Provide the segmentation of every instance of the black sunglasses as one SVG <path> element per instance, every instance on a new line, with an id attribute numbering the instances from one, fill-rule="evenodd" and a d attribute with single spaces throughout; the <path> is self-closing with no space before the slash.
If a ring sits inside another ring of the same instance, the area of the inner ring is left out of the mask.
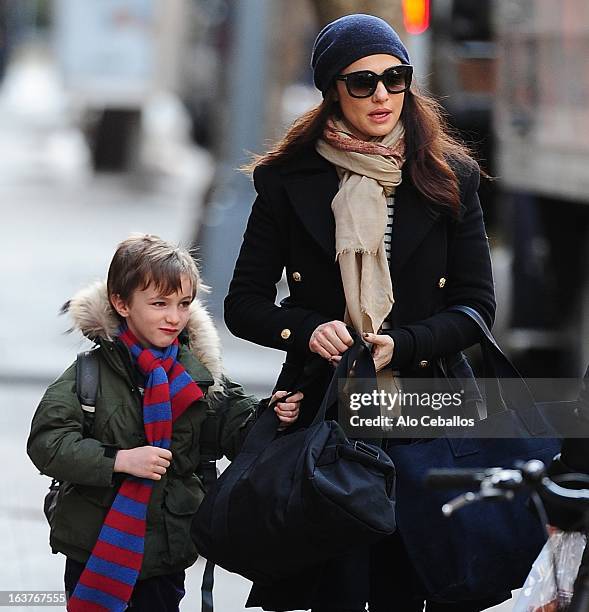
<path id="1" fill-rule="evenodd" d="M 348 92 L 351 97 L 358 98 L 365 98 L 373 95 L 380 81 L 382 81 L 387 91 L 392 94 L 401 93 L 409 89 L 412 80 L 413 66 L 404 64 L 389 68 L 379 75 L 371 71 L 366 70 L 337 75 L 336 80 L 344 81 Z"/>

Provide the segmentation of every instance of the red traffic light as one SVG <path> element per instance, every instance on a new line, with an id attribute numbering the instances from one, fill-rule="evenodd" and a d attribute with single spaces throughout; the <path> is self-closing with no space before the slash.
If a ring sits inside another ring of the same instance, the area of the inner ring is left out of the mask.
<path id="1" fill-rule="evenodd" d="M 430 21 L 430 0 L 403 0 L 403 5 L 404 26 L 408 33 L 413 34 L 420 34 L 428 29 Z"/>

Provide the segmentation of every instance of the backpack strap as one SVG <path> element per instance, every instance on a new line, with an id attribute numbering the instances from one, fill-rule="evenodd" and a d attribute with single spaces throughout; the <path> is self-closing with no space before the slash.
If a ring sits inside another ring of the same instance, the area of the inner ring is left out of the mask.
<path id="1" fill-rule="evenodd" d="M 98 348 L 81 352 L 77 355 L 76 366 L 76 394 L 80 402 L 83 413 L 83 437 L 91 437 L 93 433 L 95 414 L 95 409 L 99 383 L 99 364 L 97 352 Z"/>
<path id="2" fill-rule="evenodd" d="M 99 382 L 99 364 L 97 352 L 97 348 L 79 353 L 76 360 L 76 394 L 81 405 L 83 418 L 83 438 L 92 437 L 94 428 L 95 408 Z M 44 512 L 50 526 L 52 526 L 61 485 L 61 481 L 53 478 L 48 491 L 44 499 Z"/>

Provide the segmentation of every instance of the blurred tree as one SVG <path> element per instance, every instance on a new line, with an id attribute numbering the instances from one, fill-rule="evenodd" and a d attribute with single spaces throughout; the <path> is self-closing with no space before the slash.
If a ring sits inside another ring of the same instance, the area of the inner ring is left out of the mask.
<path id="1" fill-rule="evenodd" d="M 388 0 L 311 0 L 321 26 L 322 26 L 337 18 L 347 14 L 356 13 L 365 13 L 378 16 L 390 23 L 397 30 L 402 31 L 403 20 L 401 0 L 394 1 Z"/>

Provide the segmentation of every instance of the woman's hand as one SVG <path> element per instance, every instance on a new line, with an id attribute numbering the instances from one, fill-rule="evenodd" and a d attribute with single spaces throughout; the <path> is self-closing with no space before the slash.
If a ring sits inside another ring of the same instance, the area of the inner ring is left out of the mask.
<path id="1" fill-rule="evenodd" d="M 341 321 L 335 320 L 330 322 L 319 325 L 313 332 L 309 341 L 309 347 L 311 351 L 318 354 L 325 359 L 331 361 L 340 361 L 337 358 L 351 346 L 353 345 L 353 340 L 348 331 L 346 325 Z"/>
<path id="2" fill-rule="evenodd" d="M 372 354 L 375 365 L 375 368 L 377 372 L 381 370 L 391 362 L 394 351 L 394 341 L 390 336 L 383 334 L 364 333 L 363 336 L 366 341 L 372 344 Z"/>
<path id="3" fill-rule="evenodd" d="M 274 406 L 274 410 L 276 413 L 283 426 L 288 426 L 292 424 L 297 420 L 299 416 L 300 402 L 304 397 L 303 393 L 299 391 L 284 401 L 278 403 Z M 271 403 L 288 394 L 288 391 L 276 391 L 273 395 L 270 401 Z"/>

